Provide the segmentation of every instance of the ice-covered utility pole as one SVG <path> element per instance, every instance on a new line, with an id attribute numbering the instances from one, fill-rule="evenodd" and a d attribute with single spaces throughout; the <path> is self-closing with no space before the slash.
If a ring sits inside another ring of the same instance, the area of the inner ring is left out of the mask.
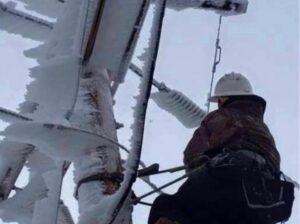
<path id="1" fill-rule="evenodd" d="M 97 2 L 97 6 L 89 33 L 85 40 L 86 46 L 84 53 L 83 70 L 80 81 L 79 93 L 75 110 L 70 120 L 72 125 L 95 133 L 105 133 L 105 135 L 117 142 L 116 125 L 113 110 L 113 97 L 110 84 L 111 82 L 107 69 L 109 67 L 115 67 L 115 73 L 118 74 L 119 67 L 128 67 L 129 63 L 128 56 L 130 59 L 134 49 L 138 35 L 150 2 L 149 0 L 136 0 L 132 1 L 130 6 L 125 6 L 122 0 L 114 1 L 106 1 L 102 0 Z M 87 213 L 95 206 L 102 203 L 103 199 L 108 195 L 114 194 L 118 188 L 123 178 L 121 162 L 118 146 L 104 142 L 96 147 L 90 149 L 88 153 L 74 161 L 76 190 L 75 195 L 78 200 L 80 217 L 80 223 L 91 223 L 92 216 Z M 110 32 L 116 32 L 123 32 L 124 38 L 114 41 L 115 48 L 106 53 L 103 49 L 107 49 L 105 42 L 108 44 L 111 40 Z M 130 223 L 131 210 L 127 210 L 123 223 Z M 115 57 L 116 63 L 103 65 L 110 55 L 114 56 L 109 60 L 112 61 Z M 117 31 L 114 31 L 105 26 L 106 21 L 109 25 L 113 19 L 117 23 L 111 28 Z M 122 9 L 122 7 L 129 11 L 125 15 Z M 129 28 L 128 32 L 124 27 Z M 134 29 L 134 34 L 130 31 Z M 115 11 L 118 7 L 119 11 Z"/>
<path id="2" fill-rule="evenodd" d="M 117 189 L 122 177 L 121 168 L 121 161 L 117 146 L 113 144 L 108 144 L 104 142 L 95 148 L 90 148 L 89 152 L 74 161 L 74 168 L 75 182 L 77 186 L 76 198 L 78 199 L 80 215 L 82 214 L 92 206 L 100 202 L 105 194 L 112 194 Z M 82 75 L 80 83 L 80 91 L 74 113 L 71 119 L 73 125 L 95 133 L 104 133 L 109 137 L 117 141 L 114 117 L 112 109 L 113 103 L 111 95 L 108 76 L 105 70 L 91 70 Z"/>

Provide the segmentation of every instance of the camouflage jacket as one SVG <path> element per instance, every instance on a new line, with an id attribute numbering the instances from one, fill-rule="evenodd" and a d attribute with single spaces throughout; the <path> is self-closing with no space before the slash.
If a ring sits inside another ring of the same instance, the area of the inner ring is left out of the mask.
<path id="1" fill-rule="evenodd" d="M 211 149 L 214 149 L 218 147 L 237 148 L 249 150 L 253 151 L 263 156 L 275 169 L 280 170 L 280 156 L 276 148 L 274 140 L 268 128 L 263 120 L 266 104 L 265 100 L 259 97 L 253 96 L 246 99 L 236 99 L 233 101 L 228 100 L 221 108 L 208 114 L 202 122 L 200 127 L 195 131 L 193 136 L 186 148 L 184 152 L 184 163 L 189 164 L 194 158 Z"/>

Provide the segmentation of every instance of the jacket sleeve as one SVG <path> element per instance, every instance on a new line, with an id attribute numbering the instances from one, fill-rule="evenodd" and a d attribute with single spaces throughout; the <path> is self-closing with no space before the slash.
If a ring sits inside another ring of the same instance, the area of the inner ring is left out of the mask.
<path id="1" fill-rule="evenodd" d="M 200 155 L 209 147 L 209 133 L 205 120 L 207 119 L 203 120 L 200 127 L 194 132 L 193 136 L 187 145 L 185 150 L 184 153 L 184 164 L 188 164 L 196 157 Z"/>
<path id="2" fill-rule="evenodd" d="M 187 164 L 191 163 L 191 161 L 202 154 L 208 150 L 224 143 L 230 140 L 237 132 L 238 127 L 234 124 L 233 120 L 230 115 L 226 110 L 220 109 L 210 113 L 202 122 L 200 127 L 195 131 L 193 137 L 189 142 L 184 152 L 184 163 Z"/>

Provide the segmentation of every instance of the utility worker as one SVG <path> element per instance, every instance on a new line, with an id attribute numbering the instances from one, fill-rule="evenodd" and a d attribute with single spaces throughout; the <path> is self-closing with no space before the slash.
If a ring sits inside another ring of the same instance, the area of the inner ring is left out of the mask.
<path id="1" fill-rule="evenodd" d="M 263 98 L 254 94 L 250 83 L 243 75 L 236 73 L 225 74 L 217 83 L 214 94 L 209 101 L 218 103 L 218 109 L 208 114 L 194 134 L 184 152 L 184 160 L 189 176 L 187 180 L 174 195 L 161 195 L 154 201 L 149 218 L 148 224 L 271 224 L 286 220 L 290 217 L 294 195 L 293 183 L 280 180 L 280 156 L 276 148 L 274 140 L 268 128 L 263 120 L 266 104 Z"/>

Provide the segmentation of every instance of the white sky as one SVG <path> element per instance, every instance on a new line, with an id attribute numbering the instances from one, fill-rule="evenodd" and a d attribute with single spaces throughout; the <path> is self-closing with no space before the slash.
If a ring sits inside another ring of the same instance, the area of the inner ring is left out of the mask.
<path id="1" fill-rule="evenodd" d="M 299 181 L 299 83 L 299 35 L 298 0 L 287 1 L 269 0 L 252 0 L 249 4 L 247 15 L 224 18 L 221 37 L 221 44 L 223 49 L 222 60 L 217 72 L 216 80 L 225 73 L 233 71 L 240 72 L 247 76 L 252 82 L 255 91 L 266 99 L 268 104 L 265 119 L 275 138 L 277 145 L 282 157 L 282 169 L 289 175 Z M 218 16 L 211 12 L 192 10 L 187 10 L 180 12 L 168 10 L 166 15 L 157 65 L 156 78 L 164 82 L 170 87 L 183 92 L 202 107 L 204 106 L 209 86 L 214 48 Z M 182 153 L 194 130 L 185 129 L 175 118 L 158 108 L 150 101 L 142 159 L 148 164 L 159 163 L 162 169 L 182 165 Z M 23 50 L 32 47 L 35 43 L 17 36 L 0 31 L 0 81 L 1 85 L 0 96 L 0 106 L 15 110 L 18 104 L 23 101 L 26 84 L 30 82 L 28 75 L 28 69 L 36 64 L 33 60 L 25 59 L 22 54 Z M 129 147 L 130 127 L 132 116 L 133 96 L 137 94 L 137 88 L 139 79 L 129 72 L 125 83 L 120 88 L 116 98 L 117 102 L 115 110 L 117 121 L 125 124 L 125 128 L 119 131 L 119 141 Z M 77 214 L 75 203 L 72 197 L 72 173 L 69 172 L 64 183 L 63 198 L 70 207 L 73 214 Z M 141 206 L 136 206 L 134 214 L 135 223 L 146 222 L 148 208 Z M 152 179 L 159 185 L 177 177 L 179 174 L 171 175 L 162 175 Z M 297 199 L 292 218 L 286 223 L 295 224 L 299 223 L 299 218 L 297 212 L 299 208 L 299 196 L 297 192 Z M 136 195 L 139 195 L 150 190 L 145 184 L 138 182 L 135 186 Z M 140 54 L 145 43 L 146 35 L 144 32 L 137 52 Z M 172 186 L 168 192 L 174 192 L 178 186 Z M 140 64 L 139 60 L 135 59 L 136 63 Z M 19 181 L 24 182 L 25 177 Z M 150 197 L 148 202 L 154 198 Z"/>

